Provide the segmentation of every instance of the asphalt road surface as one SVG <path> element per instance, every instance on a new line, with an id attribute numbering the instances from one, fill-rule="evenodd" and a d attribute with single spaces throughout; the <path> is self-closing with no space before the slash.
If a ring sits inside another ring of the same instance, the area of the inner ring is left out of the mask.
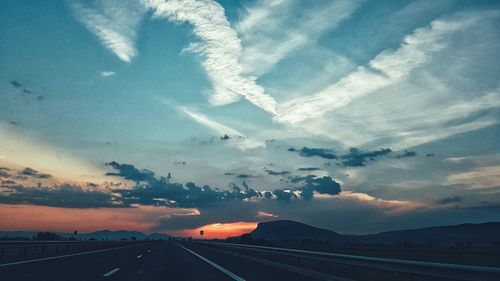
<path id="1" fill-rule="evenodd" d="M 132 280 L 136 281 L 157 280 L 202 280 L 206 281 L 215 280 L 219 281 L 230 280 L 288 280 L 292 281 L 305 280 L 316 280 L 312 276 L 308 276 L 269 265 L 212 250 L 201 246 L 188 243 L 180 244 L 174 241 L 163 241 L 104 250 L 90 253 L 63 256 L 55 258 L 25 261 L 21 263 L 0 264 L 0 280 L 5 281 L 32 280 L 44 280 L 48 281 L 65 280 Z"/>

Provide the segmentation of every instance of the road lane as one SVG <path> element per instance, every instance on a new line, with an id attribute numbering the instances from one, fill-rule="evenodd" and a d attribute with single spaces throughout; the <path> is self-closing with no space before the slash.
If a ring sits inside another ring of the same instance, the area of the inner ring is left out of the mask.
<path id="1" fill-rule="evenodd" d="M 103 277 L 108 277 L 120 270 L 120 268 L 117 268 L 113 269 L 110 271 L 104 274 Z"/>
<path id="2" fill-rule="evenodd" d="M 143 257 L 138 260 L 134 255 L 134 262 L 127 264 L 127 266 L 106 280 L 123 280 L 146 281 L 184 280 L 189 281 L 191 280 L 196 281 L 235 281 L 225 274 L 182 248 L 174 242 L 170 241 L 165 241 L 155 249 L 153 248 L 147 250 L 142 253 Z"/>
<path id="3" fill-rule="evenodd" d="M 212 266 L 217 269 L 224 273 L 228 276 L 237 281 L 245 281 L 245 279 L 244 279 L 230 271 L 221 266 L 206 258 L 193 251 L 192 251 L 185 247 L 181 245 L 177 244 L 178 245 L 187 251 L 204 261 Z"/>
<path id="4" fill-rule="evenodd" d="M 213 248 L 194 243 L 182 243 L 182 245 L 210 260 L 222 266 L 226 269 L 234 273 L 248 281 L 257 280 L 257 281 L 266 280 L 276 280 L 299 281 L 306 281 L 323 280 L 321 279 L 317 279 L 311 275 L 307 275 L 287 270 L 252 260 L 233 255 L 231 255 L 218 251 Z"/>
<path id="5" fill-rule="evenodd" d="M 100 252 L 112 251 L 123 248 L 133 247 L 137 247 L 139 245 L 137 244 L 132 244 L 134 245 L 129 245 L 117 247 L 109 248 L 105 249 L 93 250 L 82 252 L 71 253 L 67 254 L 55 255 L 44 257 L 34 258 L 30 258 L 23 260 L 10 261 L 2 263 L 0 263 L 0 267 L 12 266 L 13 265 L 29 263 L 38 262 L 42 261 L 55 259 L 66 258 L 73 256 L 85 255 L 92 254 Z"/>
<path id="6" fill-rule="evenodd" d="M 99 280 L 106 273 L 115 268 L 121 267 L 120 264 L 126 264 L 130 258 L 134 258 L 149 248 L 153 247 L 155 242 L 145 244 L 141 244 L 125 248 L 117 248 L 110 250 L 97 252 L 81 255 L 72 255 L 54 259 L 50 259 L 2 267 L 0 267 L 0 280 L 18 280 Z"/>
<path id="7" fill-rule="evenodd" d="M 191 243 L 180 243 L 173 241 L 164 241 L 137 245 L 132 247 L 122 248 L 87 254 L 0 267 L 0 280 L 13 281 L 42 280 L 59 281 L 74 280 L 78 281 L 109 280 L 157 281 L 171 280 L 202 281 L 267 280 L 285 280 L 294 281 L 319 280 L 311 276 L 244 258 L 220 252 L 202 245 Z"/>
<path id="8" fill-rule="evenodd" d="M 180 247 L 173 242 L 167 241 L 160 243 L 143 244 L 133 247 L 118 249 L 112 251 L 100 252 L 85 255 L 73 256 L 57 259 L 45 260 L 36 262 L 0 267 L 0 280 L 15 281 L 38 280 L 62 281 L 73 280 L 83 281 L 104 280 L 132 280 L 136 281 L 145 280 L 196 280 L 218 281 L 233 280 L 226 275 Z M 138 259 L 139 254 L 143 257 Z M 113 272 L 117 268 L 121 269 Z"/>

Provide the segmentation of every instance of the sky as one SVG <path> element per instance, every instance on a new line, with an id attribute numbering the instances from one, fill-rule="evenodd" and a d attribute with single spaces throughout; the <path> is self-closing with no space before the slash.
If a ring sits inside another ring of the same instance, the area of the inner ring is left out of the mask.
<path id="1" fill-rule="evenodd" d="M 99 229 L 125 229 L 190 236 L 205 228 L 207 237 L 226 237 L 251 231 L 260 220 L 291 219 L 343 233 L 365 234 L 397 229 L 500 220 L 500 1 L 452 1 L 274 0 L 264 1 L 164 0 L 22 1 L 6 0 L 0 6 L 0 230 L 92 231 Z"/>

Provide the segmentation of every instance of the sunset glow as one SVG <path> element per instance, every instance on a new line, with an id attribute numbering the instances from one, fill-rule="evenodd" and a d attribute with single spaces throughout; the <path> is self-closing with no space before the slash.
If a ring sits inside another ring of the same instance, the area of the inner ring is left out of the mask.
<path id="1" fill-rule="evenodd" d="M 233 223 L 218 223 L 210 224 L 200 227 L 193 229 L 189 229 L 178 231 L 173 232 L 170 234 L 186 237 L 200 238 L 200 230 L 204 230 L 204 234 L 202 238 L 207 239 L 217 238 L 222 239 L 230 237 L 239 236 L 243 234 L 248 233 L 255 229 L 257 225 L 257 222 L 235 222 Z"/>
<path id="2" fill-rule="evenodd" d="M 103 229 L 114 230 L 134 230 L 149 233 L 153 227 L 157 225 L 158 218 L 176 215 L 187 215 L 196 214 L 195 210 L 187 209 L 174 209 L 161 207 L 143 206 L 139 206 L 135 208 L 90 208 L 86 209 L 66 208 L 61 208 L 30 205 L 10 205 L 0 204 L 0 229 L 5 230 L 46 231 L 52 231 L 71 232 L 75 230 L 83 232 L 90 232 Z"/>

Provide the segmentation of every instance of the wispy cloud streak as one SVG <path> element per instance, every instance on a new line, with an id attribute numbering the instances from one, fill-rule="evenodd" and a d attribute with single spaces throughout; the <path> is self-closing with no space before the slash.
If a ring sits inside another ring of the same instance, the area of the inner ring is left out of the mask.
<path id="1" fill-rule="evenodd" d="M 214 93 L 210 99 L 211 104 L 216 106 L 228 104 L 237 101 L 240 95 L 257 106 L 271 113 L 276 114 L 276 102 L 271 96 L 267 95 L 262 87 L 256 83 L 256 77 L 243 75 L 243 68 L 239 61 L 242 49 L 240 40 L 225 16 L 224 8 L 217 2 L 210 0 L 182 0 L 163 1 L 157 0 L 144 0 L 145 5 L 155 11 L 155 16 L 166 18 L 174 22 L 184 22 L 192 25 L 194 34 L 201 40 L 190 45 L 185 51 L 192 51 L 202 55 L 204 68 L 213 85 Z"/>
<path id="2" fill-rule="evenodd" d="M 452 185 L 463 185 L 469 188 L 491 188 L 500 186 L 500 165 L 493 165 L 495 166 L 490 166 L 475 168 L 473 170 L 448 176 L 445 183 Z"/>
<path id="3" fill-rule="evenodd" d="M 207 116 L 192 109 L 185 107 L 176 107 L 176 109 L 194 121 L 210 129 L 220 135 L 228 135 L 232 137 L 226 141 L 225 140 L 225 145 L 239 149 L 244 150 L 264 147 L 266 145 L 261 141 L 246 137 L 243 133 L 237 130 L 212 119 Z M 165 104 L 170 105 L 164 101 L 160 100 Z"/>
<path id="4" fill-rule="evenodd" d="M 236 28 L 243 41 L 243 51 L 242 62 L 247 73 L 261 75 L 267 72 L 276 64 L 294 51 L 313 43 L 324 33 L 334 28 L 343 20 L 349 17 L 359 5 L 360 1 L 342 0 L 316 2 L 313 6 L 307 1 L 291 0 L 287 1 L 279 0 L 259 1 L 254 5 L 247 9 L 241 21 L 237 24 Z"/>
<path id="5" fill-rule="evenodd" d="M 120 59 L 125 62 L 131 62 L 132 58 L 137 55 L 137 51 L 135 47 L 135 43 L 137 36 L 137 30 L 145 10 L 138 0 L 96 0 L 89 5 L 85 5 L 79 2 L 70 3 L 78 20 L 90 31 L 96 35 L 103 45 Z"/>
<path id="6" fill-rule="evenodd" d="M 184 113 L 187 116 L 198 123 L 203 125 L 213 130 L 219 134 L 222 135 L 227 134 L 235 136 L 242 136 L 244 135 L 240 132 L 234 129 L 220 123 L 211 119 L 208 117 L 200 113 L 194 111 L 190 109 L 183 107 L 179 107 L 180 111 Z"/>
<path id="7" fill-rule="evenodd" d="M 114 71 L 101 71 L 100 74 L 102 77 L 108 77 L 112 76 L 116 74 Z"/>
<path id="8" fill-rule="evenodd" d="M 445 35 L 467 27 L 479 19 L 476 15 L 456 20 L 437 20 L 432 22 L 429 27 L 419 28 L 412 34 L 405 37 L 400 47 L 396 50 L 387 50 L 381 53 L 369 62 L 368 66 L 361 66 L 355 71 L 319 92 L 315 94 L 288 101 L 279 107 L 280 116 L 275 117 L 276 121 L 284 123 L 297 123 L 312 118 L 318 118 L 325 114 L 350 104 L 353 100 L 369 94 L 375 91 L 391 85 L 400 81 L 414 69 L 427 63 L 433 54 L 445 48 L 447 43 L 442 39 Z"/>

